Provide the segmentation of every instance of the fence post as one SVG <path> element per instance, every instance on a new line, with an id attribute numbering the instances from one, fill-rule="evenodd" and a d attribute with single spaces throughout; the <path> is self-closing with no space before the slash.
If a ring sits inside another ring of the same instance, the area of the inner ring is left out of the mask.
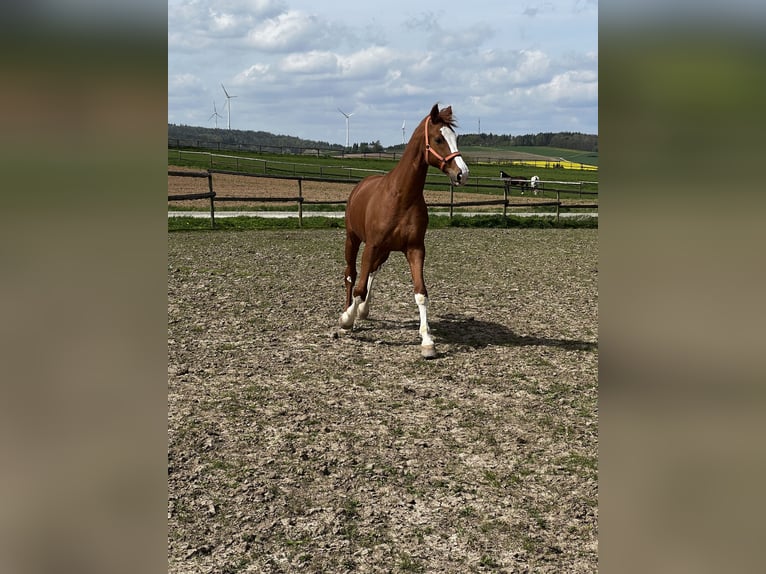
<path id="1" fill-rule="evenodd" d="M 214 210 L 214 201 L 215 193 L 213 189 L 212 173 L 208 172 L 208 177 L 207 175 L 208 181 L 209 191 L 211 195 L 210 198 L 211 222 L 211 228 L 215 229 Z"/>
<path id="2" fill-rule="evenodd" d="M 450 186 L 450 205 L 449 216 L 451 220 L 453 216 L 453 207 L 454 191 L 454 187 L 451 183 Z"/>
<path id="3" fill-rule="evenodd" d="M 503 217 L 507 217 L 508 195 L 510 182 L 506 180 L 504 183 L 504 196 L 503 213 Z"/>
<path id="4" fill-rule="evenodd" d="M 302 206 L 303 201 L 302 192 L 302 178 L 298 178 L 298 198 L 299 196 L 298 206 L 299 228 L 302 228 L 302 211 L 303 213 Z"/>
<path id="5" fill-rule="evenodd" d="M 556 204 L 556 222 L 558 225 L 559 221 L 559 215 L 561 202 L 560 204 L 560 190 L 557 189 L 556 192 L 557 203 Z"/>

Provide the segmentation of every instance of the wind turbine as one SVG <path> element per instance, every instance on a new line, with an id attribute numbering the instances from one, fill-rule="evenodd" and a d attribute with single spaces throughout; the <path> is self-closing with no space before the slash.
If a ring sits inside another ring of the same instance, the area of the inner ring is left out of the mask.
<path id="1" fill-rule="evenodd" d="M 344 111 L 339 108 L 338 107 L 338 111 L 344 116 L 345 116 L 346 130 L 346 143 L 345 147 L 348 148 L 349 146 L 349 117 L 355 114 L 353 112 L 349 114 L 345 113 Z"/>
<path id="2" fill-rule="evenodd" d="M 218 121 L 217 121 L 219 117 L 223 117 L 217 112 L 215 101 L 214 102 L 214 112 L 209 118 L 209 120 L 215 118 L 215 126 L 217 130 L 218 128 Z"/>
<path id="3" fill-rule="evenodd" d="M 230 105 L 231 107 L 230 101 L 233 97 L 234 98 L 239 96 L 231 96 L 226 90 L 222 83 L 221 85 L 227 99 L 228 115 L 228 127 L 229 131 L 231 129 L 230 122 Z"/>
<path id="4" fill-rule="evenodd" d="M 402 135 L 402 141 L 403 145 L 406 145 L 405 138 L 405 128 L 406 120 L 403 120 L 402 127 L 401 125 Z"/>

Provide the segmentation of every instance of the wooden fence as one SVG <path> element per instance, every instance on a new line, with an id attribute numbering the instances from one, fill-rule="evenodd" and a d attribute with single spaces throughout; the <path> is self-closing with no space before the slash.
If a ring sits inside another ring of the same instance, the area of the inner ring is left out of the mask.
<path id="1" fill-rule="evenodd" d="M 297 203 L 298 210 L 299 228 L 303 225 L 303 205 L 318 205 L 345 204 L 347 200 L 308 200 L 303 197 L 303 181 L 354 184 L 362 179 L 346 178 L 331 178 L 306 176 L 266 174 L 216 169 L 210 169 L 205 171 L 192 171 L 168 170 L 168 176 L 196 178 L 207 178 L 209 192 L 172 195 L 168 195 L 168 201 L 210 199 L 210 215 L 211 227 L 215 229 L 215 202 L 266 203 L 276 202 Z M 541 207 L 546 206 L 555 207 L 555 219 L 559 221 L 561 207 L 598 209 L 598 203 L 574 203 L 562 204 L 561 193 L 585 195 L 597 195 L 598 191 L 582 190 L 582 184 L 590 182 L 538 181 L 539 194 L 555 194 L 556 200 L 527 202 L 510 202 L 512 183 L 508 179 L 481 178 L 490 181 L 500 181 L 504 185 L 488 184 L 470 187 L 489 189 L 503 189 L 503 199 L 492 200 L 454 201 L 454 186 L 449 183 L 450 201 L 429 203 L 427 207 L 448 207 L 450 219 L 454 216 L 454 207 L 476 207 L 492 205 L 503 206 L 503 216 L 507 216 L 507 208 L 512 207 Z M 213 178 L 214 174 L 297 181 L 297 195 L 285 197 L 248 197 L 220 196 L 214 191 Z M 546 184 L 563 185 L 577 185 L 580 189 L 570 190 L 546 187 Z"/>

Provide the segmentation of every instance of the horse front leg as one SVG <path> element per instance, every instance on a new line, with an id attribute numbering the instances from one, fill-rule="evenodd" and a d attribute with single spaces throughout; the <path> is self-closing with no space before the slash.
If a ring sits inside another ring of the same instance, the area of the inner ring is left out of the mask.
<path id="1" fill-rule="evenodd" d="M 346 296 L 345 301 L 346 305 L 346 309 L 339 319 L 340 328 L 347 329 L 352 328 L 356 317 L 358 303 L 355 303 L 353 296 L 353 291 L 357 276 L 356 263 L 358 252 L 361 242 L 356 236 L 351 233 L 347 233 L 345 248 L 345 252 L 346 266 L 344 276 L 344 280 L 346 291 Z"/>
<path id="2" fill-rule="evenodd" d="M 427 318 L 428 300 L 428 295 L 423 276 L 425 253 L 424 247 L 418 247 L 407 251 L 406 256 L 410 267 L 415 293 L 415 301 L 419 311 L 420 319 L 419 333 L 421 337 L 421 355 L 427 359 L 434 358 L 436 354 L 434 342 L 432 338 Z"/>

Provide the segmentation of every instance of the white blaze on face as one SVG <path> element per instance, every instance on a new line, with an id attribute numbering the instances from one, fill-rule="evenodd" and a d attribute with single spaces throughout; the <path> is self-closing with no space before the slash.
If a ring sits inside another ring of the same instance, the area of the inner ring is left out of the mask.
<path id="1" fill-rule="evenodd" d="M 447 142 L 451 153 L 459 152 L 457 145 L 457 137 L 454 131 L 449 126 L 443 126 L 440 130 L 443 136 Z M 464 183 L 468 175 L 469 171 L 467 165 L 464 161 L 461 156 L 456 156 L 454 160 L 462 175 L 461 183 Z"/>

